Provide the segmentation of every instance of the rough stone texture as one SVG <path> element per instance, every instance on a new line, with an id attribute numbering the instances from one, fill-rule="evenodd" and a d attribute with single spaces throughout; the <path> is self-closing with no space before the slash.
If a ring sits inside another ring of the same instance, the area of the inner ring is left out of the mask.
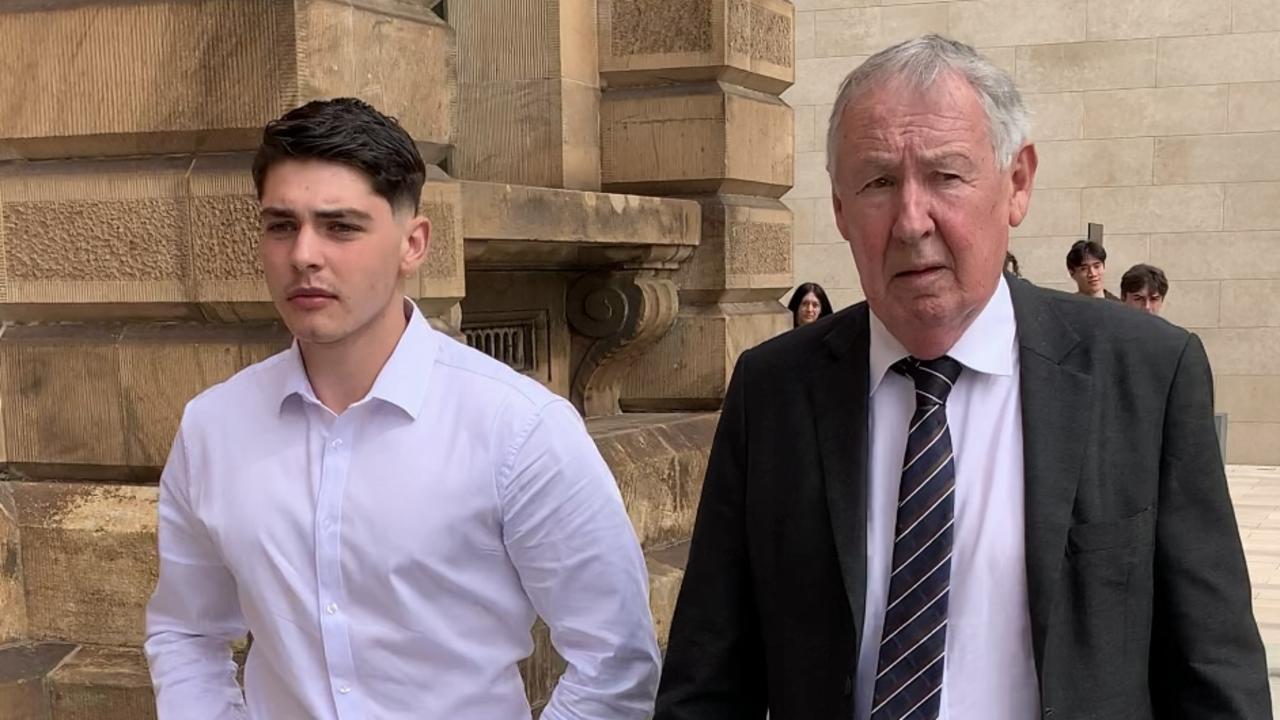
<path id="1" fill-rule="evenodd" d="M 10 326 L 0 338 L 0 385 L 9 462 L 34 475 L 81 478 L 154 479 L 168 452 L 184 404 L 198 392 L 287 345 L 287 336 L 276 326 L 215 326 L 184 324 L 90 325 L 63 325 Z"/>
<path id="2" fill-rule="evenodd" d="M 247 156 L 209 156 L 194 160 L 185 158 L 58 162 L 11 165 L 0 169 L 0 306 L 8 319 L 48 320 L 51 308 L 27 309 L 31 305 L 79 306 L 78 317 L 110 316 L 113 312 L 136 317 L 129 308 L 139 304 L 156 305 L 150 316 L 191 317 L 192 304 L 206 315 L 267 319 L 274 317 L 257 253 L 261 229 Z M 406 292 L 433 310 L 442 310 L 464 294 L 460 191 L 456 183 L 433 182 L 424 187 L 422 211 L 434 221 L 431 251 L 422 271 L 406 285 Z"/>
<path id="3" fill-rule="evenodd" d="M 22 555 L 31 638 L 111 645 L 139 646 L 143 638 L 143 609 L 156 581 L 157 564 L 155 542 L 157 488 L 115 485 L 13 482 L 12 486 L 22 533 Z"/>
<path id="4" fill-rule="evenodd" d="M 599 64 L 601 77 L 612 87 L 712 80 L 720 80 L 774 94 L 784 91 L 794 80 L 794 8 L 784 0 L 599 0 Z"/>
<path id="5" fill-rule="evenodd" d="M 74 645 L 55 643 L 21 643 L 0 647 L 0 717 L 4 720 L 49 720 L 49 707 L 45 677 L 75 649 Z"/>
<path id="6" fill-rule="evenodd" d="M 27 633 L 27 617 L 17 508 L 10 488 L 0 483 L 0 646 L 24 638 Z"/>
<path id="7" fill-rule="evenodd" d="M 156 716 L 155 700 L 147 664 L 141 651 L 133 648 L 83 646 L 48 676 L 47 682 L 50 687 L 52 717 L 56 720 L 154 720 Z"/>
<path id="8" fill-rule="evenodd" d="M 606 191 L 660 194 L 723 192 L 778 197 L 791 187 L 794 172 L 793 117 L 790 108 L 776 98 L 722 83 L 707 83 L 657 88 L 611 91 L 603 95 L 601 111 L 602 177 Z"/>
<path id="9" fill-rule="evenodd" d="M 454 3 L 448 16 L 457 33 L 459 112 L 458 143 L 450 161 L 457 176 L 463 179 L 588 190 L 600 189 L 599 82 L 594 1 L 588 0 L 515 0 L 499 3 L 474 2 Z"/>
<path id="10" fill-rule="evenodd" d="M 456 109 L 453 32 L 427 6 L 389 0 L 352 3 L 335 0 L 193 0 L 189 2 L 19 2 L 0 13 L 0 66 L 13 69 L 0 78 L 0 96 L 27 98 L 0 111 L 0 156 L 33 158 L 250 149 L 256 146 L 264 122 L 309 99 L 356 95 L 401 120 L 432 162 L 443 157 L 453 141 Z"/>
<path id="11" fill-rule="evenodd" d="M 790 209 L 776 200 L 733 195 L 718 195 L 702 198 L 702 239 L 692 258 L 683 264 L 675 278 L 683 300 L 715 301 L 719 300 L 736 302 L 774 298 L 792 284 L 792 219 Z"/>

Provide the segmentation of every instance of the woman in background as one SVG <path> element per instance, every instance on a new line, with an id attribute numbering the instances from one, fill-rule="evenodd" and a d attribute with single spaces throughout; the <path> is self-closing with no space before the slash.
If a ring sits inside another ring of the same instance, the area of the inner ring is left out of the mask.
<path id="1" fill-rule="evenodd" d="M 801 327 L 833 313 L 833 309 L 825 291 L 818 283 L 807 282 L 798 286 L 789 301 L 788 306 L 793 316 L 793 327 Z"/>

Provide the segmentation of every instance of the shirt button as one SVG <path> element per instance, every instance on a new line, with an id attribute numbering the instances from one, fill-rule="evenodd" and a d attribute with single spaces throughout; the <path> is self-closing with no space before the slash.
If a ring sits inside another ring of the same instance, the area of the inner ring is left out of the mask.
<path id="1" fill-rule="evenodd" d="M 338 689 L 338 693 L 345 695 L 351 693 L 351 688 L 347 686 L 343 686 Z"/>
<path id="2" fill-rule="evenodd" d="M 327 613 L 331 615 L 336 614 L 338 610 L 338 606 L 334 603 L 330 603 L 326 608 Z"/>
<path id="3" fill-rule="evenodd" d="M 343 442 L 340 438 L 333 440 L 331 444 L 334 449 L 342 447 Z"/>

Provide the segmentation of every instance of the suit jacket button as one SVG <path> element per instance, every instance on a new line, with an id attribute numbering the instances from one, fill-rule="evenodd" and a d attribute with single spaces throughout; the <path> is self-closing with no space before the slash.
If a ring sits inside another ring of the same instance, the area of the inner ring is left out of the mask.
<path id="1" fill-rule="evenodd" d="M 846 676 L 844 683 L 843 692 L 845 696 L 851 695 L 853 690 L 853 681 L 851 676 Z"/>
<path id="2" fill-rule="evenodd" d="M 1051 707 L 1046 707 L 1043 711 L 1044 717 L 1051 717 L 1054 713 L 1054 709 Z"/>

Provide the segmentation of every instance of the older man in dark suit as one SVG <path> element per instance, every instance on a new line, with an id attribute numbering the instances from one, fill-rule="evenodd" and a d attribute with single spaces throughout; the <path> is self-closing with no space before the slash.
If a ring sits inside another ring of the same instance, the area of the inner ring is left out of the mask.
<path id="1" fill-rule="evenodd" d="M 657 705 L 657 720 L 831 720 L 1076 720 L 1258 720 L 1271 717 L 1264 654 L 1251 609 L 1249 582 L 1212 423 L 1212 379 L 1203 346 L 1194 335 L 1129 308 L 1044 290 L 1001 273 L 1010 230 L 1027 215 L 1037 161 L 1023 100 L 1007 75 L 964 44 L 929 35 L 872 56 L 848 77 L 834 105 L 828 149 L 836 222 L 851 248 L 868 301 L 748 351 L 740 359 L 725 404 L 709 467 Z"/>

